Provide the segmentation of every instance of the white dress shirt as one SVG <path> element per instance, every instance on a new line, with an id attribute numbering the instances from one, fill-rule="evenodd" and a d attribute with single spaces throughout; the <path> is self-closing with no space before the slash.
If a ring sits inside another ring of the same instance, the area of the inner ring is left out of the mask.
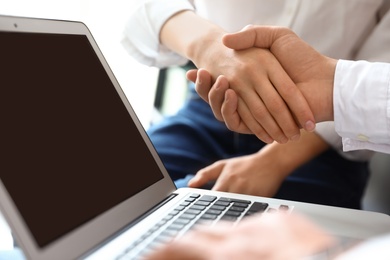
<path id="1" fill-rule="evenodd" d="M 238 31 L 248 24 L 275 25 L 289 27 L 302 38 L 322 53 L 333 58 L 353 60 L 357 58 L 366 60 L 385 61 L 390 62 L 390 50 L 384 47 L 390 45 L 390 21 L 381 19 L 387 12 L 390 1 L 374 0 L 346 0 L 340 1 L 318 0 L 275 0 L 271 1 L 263 0 L 191 0 L 149 0 L 140 2 L 139 6 L 130 16 L 124 30 L 123 45 L 132 56 L 140 62 L 150 66 L 163 67 L 186 64 L 187 59 L 168 49 L 159 42 L 159 36 L 162 26 L 172 15 L 184 10 L 193 10 L 199 15 L 217 24 L 228 32 Z M 322 138 L 345 157 L 354 160 L 369 160 L 373 153 L 367 150 L 348 152 L 343 152 L 341 139 L 335 131 L 333 122 L 317 123 L 316 131 Z"/>
<path id="2" fill-rule="evenodd" d="M 382 63 L 378 62 L 374 63 L 365 61 L 353 61 L 339 60 L 336 67 L 334 86 L 334 120 L 337 133 L 342 137 L 343 147 L 345 151 L 364 149 L 369 149 L 390 154 L 390 63 Z"/>

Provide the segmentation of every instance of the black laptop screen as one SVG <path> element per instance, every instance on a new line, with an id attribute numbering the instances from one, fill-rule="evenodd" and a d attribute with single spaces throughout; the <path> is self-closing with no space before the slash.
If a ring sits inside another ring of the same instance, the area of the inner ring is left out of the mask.
<path id="1" fill-rule="evenodd" d="M 138 130 L 87 38 L 83 35 L 41 34 L 0 32 L 0 114 L 1 152 L 0 177 L 39 246 L 43 247 L 62 235 L 93 218 L 115 205 L 123 201 L 159 180 L 163 177 Z"/>

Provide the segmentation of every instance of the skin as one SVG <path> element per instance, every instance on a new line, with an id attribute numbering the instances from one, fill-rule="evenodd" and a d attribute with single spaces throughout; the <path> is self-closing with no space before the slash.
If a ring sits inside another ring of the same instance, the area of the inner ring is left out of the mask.
<path id="1" fill-rule="evenodd" d="M 314 114 L 316 122 L 329 121 L 333 121 L 333 85 L 335 69 L 337 60 L 322 55 L 315 50 L 309 45 L 300 39 L 297 35 L 287 28 L 275 27 L 248 26 L 240 32 L 232 34 L 225 35 L 222 40 L 226 46 L 240 52 L 248 48 L 258 47 L 259 48 L 268 48 L 275 56 L 305 97 L 308 102 L 310 107 Z M 247 124 L 244 119 L 249 117 L 243 113 L 239 108 L 241 104 L 239 100 L 239 96 L 234 89 L 225 87 L 230 84 L 228 77 L 223 76 L 219 76 L 213 87 L 205 84 L 197 84 L 197 91 L 200 96 L 209 103 L 214 113 L 223 119 L 225 123 L 230 130 L 242 133 L 252 133 L 252 124 Z M 289 100 L 295 100 L 291 96 L 290 99 L 285 101 L 289 107 Z M 246 106 L 252 106 L 250 103 Z M 188 77 L 192 77 L 191 73 Z"/>
<path id="2" fill-rule="evenodd" d="M 223 223 L 213 227 L 201 227 L 174 241 L 162 247 L 153 253 L 146 257 L 146 259 L 153 260 L 191 260 L 227 260 L 244 259 L 248 260 L 267 259 L 278 260 L 299 259 L 322 250 L 334 243 L 334 240 L 304 217 L 300 215 L 279 213 L 274 213 L 250 217 L 233 228 L 231 225 Z"/>
<path id="3" fill-rule="evenodd" d="M 274 56 L 269 50 L 260 48 L 247 48 L 239 52 L 227 47 L 222 44 L 222 38 L 225 33 L 221 28 L 200 17 L 191 11 L 182 11 L 171 17 L 163 26 L 160 32 L 160 40 L 163 45 L 194 62 L 196 66 L 207 69 L 214 81 L 220 75 L 226 75 L 230 88 L 234 90 L 237 95 L 237 101 L 240 105 L 237 109 L 242 116 L 241 123 L 247 127 L 240 127 L 245 132 L 255 134 L 258 138 L 267 143 L 272 143 L 274 140 L 281 143 L 299 139 L 301 126 L 310 131 L 314 130 L 314 117 L 307 102 L 302 94 Z M 286 106 L 284 99 L 290 100 L 290 107 Z M 216 113 L 217 119 L 223 120 L 218 115 Z"/>
<path id="4" fill-rule="evenodd" d="M 237 51 L 224 45 L 225 33 L 221 28 L 201 18 L 191 11 L 183 11 L 173 16 L 163 25 L 160 35 L 161 43 L 185 57 L 189 58 L 199 67 L 207 68 L 207 71 L 202 69 L 197 72 L 189 72 L 189 76 L 196 80 L 197 90 L 205 100 L 210 102 L 211 108 L 222 107 L 226 90 L 233 90 L 233 101 L 240 105 L 224 106 L 237 113 L 234 119 L 239 121 L 226 120 L 228 128 L 244 133 L 251 133 L 271 145 L 255 154 L 245 157 L 220 161 L 200 171 L 188 185 L 192 187 L 200 187 L 209 181 L 216 181 L 213 190 L 230 191 L 248 194 L 266 196 L 273 196 L 276 192 L 285 178 L 294 170 L 325 150 L 330 147 L 316 134 L 310 135 L 298 129 L 302 125 L 311 131 L 315 128 L 314 120 L 300 120 L 302 109 L 307 103 L 302 94 L 281 66 L 269 49 L 245 46 L 245 50 Z M 220 109 L 212 109 L 216 118 L 223 121 L 223 115 Z M 216 78 L 217 82 L 210 93 L 210 99 L 207 95 Z M 286 144 L 290 139 L 296 143 L 289 142 L 285 148 L 277 144 Z M 206 97 L 202 95 L 201 89 L 205 89 Z M 305 133 L 305 138 L 301 138 L 301 133 Z M 286 98 L 290 102 L 285 102 L 282 97 Z M 299 112 L 291 116 L 292 111 Z M 285 130 L 287 125 L 291 125 L 289 129 Z M 246 164 L 240 165 L 243 160 Z"/>
<path id="5" fill-rule="evenodd" d="M 303 130 L 300 140 L 296 142 L 290 142 L 286 144 L 273 143 L 266 146 L 258 152 L 250 155 L 228 159 L 218 161 L 198 171 L 194 178 L 188 183 L 189 187 L 199 188 L 211 181 L 215 181 L 215 184 L 211 190 L 223 191 L 267 197 L 273 197 L 276 193 L 284 180 L 294 170 L 305 163 L 309 161 L 324 151 L 329 148 L 328 144 L 316 134 L 307 132 Z"/>
<path id="6" fill-rule="evenodd" d="M 220 224 L 211 228 L 207 227 L 193 230 L 181 238 L 161 247 L 148 256 L 147 259 L 209 259 L 213 260 L 226 259 L 299 259 L 324 249 L 333 244 L 334 240 L 302 216 L 280 212 L 273 214 L 265 214 L 248 218 L 233 228 L 229 225 Z M 250 27 L 242 32 L 224 37 L 223 41 L 227 46 L 239 49 L 254 46 L 262 48 L 269 48 L 279 59 L 284 68 L 288 71 L 304 95 L 308 99 L 315 116 L 320 120 L 333 120 L 333 104 L 332 99 L 334 70 L 337 62 L 321 55 L 301 40 L 290 30 L 283 28 L 259 27 Z M 220 111 L 225 121 L 232 119 L 239 126 L 241 114 L 237 109 L 238 104 L 236 93 L 227 89 Z M 207 95 L 202 97 L 208 100 L 211 95 Z M 211 92 L 210 88 L 203 93 Z M 226 108 L 230 113 L 226 114 Z M 319 102 L 320 96 L 323 100 Z"/>
<path id="7" fill-rule="evenodd" d="M 194 178 L 188 183 L 189 187 L 199 188 L 209 182 L 216 182 L 211 190 L 234 192 L 244 194 L 268 197 L 274 196 L 285 178 L 293 172 L 297 168 L 306 163 L 329 148 L 329 145 L 319 136 L 315 133 L 302 130 L 300 139 L 294 142 L 290 142 L 286 144 L 280 144 L 276 142 L 267 145 L 257 153 L 245 156 L 222 160 L 216 162 L 198 171 Z M 196 82 L 196 89 L 210 89 L 212 84 L 212 79 L 209 73 L 203 69 L 188 71 L 187 78 L 192 81 Z M 217 101 L 218 106 L 222 106 L 225 91 L 229 89 L 229 85 L 225 77 L 219 77 L 213 88 L 214 92 L 209 92 L 217 97 L 220 92 L 222 99 Z M 214 101 L 214 96 L 209 97 L 210 102 Z M 218 114 L 222 117 L 222 113 Z"/>
<path id="8" fill-rule="evenodd" d="M 189 182 L 189 187 L 201 187 L 209 181 L 216 181 L 213 190 L 234 192 L 262 196 L 274 196 L 284 179 L 294 170 L 329 148 L 329 145 L 316 134 L 303 131 L 302 138 L 298 141 L 282 145 L 274 143 L 268 145 L 256 154 L 219 161 L 197 172 L 196 176 Z M 254 27 L 246 27 L 242 33 L 226 35 L 223 39 L 227 46 L 238 49 L 250 47 L 266 47 L 267 41 L 273 41 L 273 48 L 283 62 L 284 68 L 291 73 L 299 86 L 306 91 L 307 98 L 319 98 L 311 104 L 313 111 L 318 111 L 316 120 L 326 120 L 331 117 L 333 112 L 332 95 L 333 77 L 335 62 L 321 55 L 302 41 L 291 31 L 280 28 L 268 28 L 266 33 L 276 38 L 264 38 L 264 34 L 259 37 Z M 211 75 L 204 69 L 188 71 L 187 76 L 189 80 L 196 81 L 196 88 L 201 97 L 210 104 L 216 117 L 223 118 L 230 129 L 239 132 L 250 132 L 242 122 L 237 106 L 239 106 L 235 92 L 230 89 L 228 80 L 223 76 L 218 77 L 213 87 Z M 299 61 L 299 56 L 308 53 L 308 60 L 297 66 L 295 60 Z M 312 87 L 310 87 L 310 83 L 314 86 L 323 86 L 324 93 Z M 315 75 L 311 81 L 305 82 L 306 78 L 311 75 L 304 72 L 309 72 Z M 284 46 L 291 46 L 296 47 L 295 52 Z M 332 112 L 327 115 L 321 114 L 327 109 Z M 286 64 L 295 69 L 292 71 Z M 325 96 L 314 96 L 318 93 Z M 323 66 L 316 67 L 317 63 Z M 295 57 L 291 53 L 297 53 Z"/>

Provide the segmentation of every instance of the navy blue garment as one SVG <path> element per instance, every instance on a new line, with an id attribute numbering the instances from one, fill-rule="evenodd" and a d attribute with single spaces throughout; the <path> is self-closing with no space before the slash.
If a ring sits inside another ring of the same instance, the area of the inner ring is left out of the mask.
<path id="1" fill-rule="evenodd" d="M 191 90 L 190 97 L 182 108 L 175 115 L 167 117 L 161 122 L 150 127 L 147 132 L 150 138 L 170 175 L 178 187 L 185 186 L 192 175 L 202 168 L 209 165 L 218 160 L 256 153 L 266 144 L 253 135 L 244 135 L 233 132 L 226 128 L 225 124 L 216 120 L 208 104 L 199 97 L 195 90 Z M 360 209 L 364 190 L 369 177 L 368 162 L 358 162 L 345 159 L 332 149 L 329 149 L 308 163 L 295 170 L 284 182 L 275 196 L 277 198 L 335 206 Z"/>

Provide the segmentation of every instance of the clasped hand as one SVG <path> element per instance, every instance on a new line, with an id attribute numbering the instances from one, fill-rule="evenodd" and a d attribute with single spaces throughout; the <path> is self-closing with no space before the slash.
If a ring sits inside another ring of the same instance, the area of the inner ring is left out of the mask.
<path id="1" fill-rule="evenodd" d="M 235 77 L 239 77 L 239 73 L 230 75 L 221 75 L 213 82 L 212 77 L 207 70 L 203 69 L 188 71 L 187 78 L 195 82 L 197 92 L 205 101 L 209 103 L 217 119 L 224 121 L 229 129 L 241 133 L 255 134 L 258 138 L 267 143 L 275 140 L 282 143 L 299 138 L 299 127 L 312 132 L 315 127 L 315 122 L 328 121 L 333 120 L 333 81 L 335 68 L 337 61 L 320 54 L 289 29 L 280 27 L 247 26 L 240 32 L 226 35 L 222 38 L 223 44 L 241 54 L 251 48 L 260 48 L 265 49 L 273 55 L 262 56 L 263 60 L 258 60 L 258 67 L 252 63 L 250 68 L 244 64 L 236 70 L 251 70 L 259 83 L 253 90 L 248 90 L 245 86 L 241 87 L 234 83 Z M 264 63 L 269 65 L 268 74 L 260 73 L 256 74 L 256 70 L 263 67 Z M 284 134 L 285 138 L 280 138 Z"/>

